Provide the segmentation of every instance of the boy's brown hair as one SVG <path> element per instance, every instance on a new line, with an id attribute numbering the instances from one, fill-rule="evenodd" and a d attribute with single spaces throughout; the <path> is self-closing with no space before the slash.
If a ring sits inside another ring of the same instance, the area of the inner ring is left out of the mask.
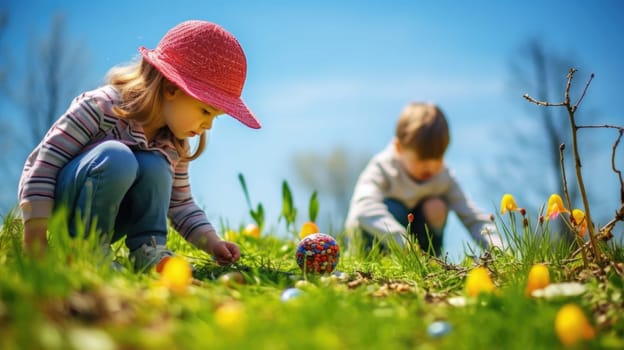
<path id="1" fill-rule="evenodd" d="M 445 152 L 450 141 L 450 134 L 447 121 L 443 113 L 437 106 L 427 103 L 418 103 L 414 102 L 406 106 L 401 113 L 397 123 L 395 135 L 401 147 L 414 151 L 422 159 L 441 159 Z"/>

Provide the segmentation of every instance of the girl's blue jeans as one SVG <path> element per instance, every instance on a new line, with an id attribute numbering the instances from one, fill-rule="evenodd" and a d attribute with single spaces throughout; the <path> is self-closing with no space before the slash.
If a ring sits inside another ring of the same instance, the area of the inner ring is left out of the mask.
<path id="1" fill-rule="evenodd" d="M 55 209 L 66 209 L 70 235 L 77 236 L 78 223 L 83 223 L 86 235 L 94 229 L 103 239 L 112 243 L 126 236 L 126 244 L 131 252 L 145 244 L 150 245 L 154 240 L 157 245 L 165 245 L 167 238 L 167 215 L 172 188 L 173 176 L 169 163 L 158 151 L 143 151 L 133 150 L 119 141 L 105 141 L 71 160 L 58 174 L 55 198 Z"/>

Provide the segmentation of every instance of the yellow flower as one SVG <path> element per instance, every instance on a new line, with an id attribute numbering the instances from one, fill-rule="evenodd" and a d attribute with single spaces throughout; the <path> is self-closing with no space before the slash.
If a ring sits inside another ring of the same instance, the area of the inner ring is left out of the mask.
<path id="1" fill-rule="evenodd" d="M 562 344 L 566 345 L 572 345 L 581 340 L 590 340 L 594 338 L 596 334 L 594 329 L 587 319 L 582 309 L 577 304 L 565 304 L 558 312 L 555 319 L 555 330 Z"/>
<path id="2" fill-rule="evenodd" d="M 565 207 L 561 198 L 558 194 L 553 194 L 549 197 L 546 218 L 555 219 L 557 218 L 559 214 L 566 212 L 569 212 Z"/>
<path id="3" fill-rule="evenodd" d="M 299 236 L 302 239 L 307 236 L 311 234 L 318 233 L 320 232 L 318 226 L 313 222 L 306 222 L 302 225 Z"/>
<path id="4" fill-rule="evenodd" d="M 172 256 L 174 257 L 169 257 L 164 260 L 162 266 L 160 263 L 157 269 L 160 273 L 160 284 L 177 293 L 183 294 L 187 291 L 188 287 L 192 282 L 192 271 L 190 263 L 183 258 L 178 256 Z"/>
<path id="5" fill-rule="evenodd" d="M 227 229 L 229 230 L 226 230 L 223 236 L 223 238 L 227 241 L 233 241 L 237 239 L 238 235 L 239 234 L 235 231 L 231 229 Z"/>
<path id="6" fill-rule="evenodd" d="M 481 293 L 489 293 L 493 292 L 496 288 L 489 275 L 488 270 L 484 267 L 477 267 L 470 271 L 468 274 L 466 281 L 465 289 L 468 296 L 475 297 Z"/>
<path id="7" fill-rule="evenodd" d="M 502 198 L 500 208 L 501 206 L 501 214 L 503 214 L 508 211 L 514 211 L 518 210 L 518 207 L 513 196 L 510 194 L 504 194 Z"/>
<path id="8" fill-rule="evenodd" d="M 549 271 L 546 265 L 539 263 L 534 265 L 533 265 L 529 272 L 527 285 L 525 291 L 526 295 L 530 297 L 534 290 L 541 289 L 549 285 L 550 281 Z"/>
<path id="9" fill-rule="evenodd" d="M 588 228 L 586 219 L 585 214 L 582 210 L 578 209 L 573 209 L 572 212 L 573 224 L 577 231 L 580 236 L 584 236 Z"/>

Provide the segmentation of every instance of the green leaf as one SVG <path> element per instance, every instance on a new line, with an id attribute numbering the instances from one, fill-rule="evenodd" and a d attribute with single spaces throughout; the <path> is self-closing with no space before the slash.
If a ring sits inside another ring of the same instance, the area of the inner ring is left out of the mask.
<path id="1" fill-rule="evenodd" d="M 252 216 L 260 229 L 262 231 L 264 223 L 265 215 L 263 207 L 261 203 L 259 203 L 257 207 L 257 209 L 253 214 Z"/>
<path id="2" fill-rule="evenodd" d="M 286 221 L 288 226 L 294 224 L 296 217 L 297 211 L 294 206 L 292 193 L 287 182 L 284 179 L 282 186 L 282 215 Z"/>
<path id="3" fill-rule="evenodd" d="M 250 211 L 253 210 L 247 188 L 246 183 L 244 177 L 242 173 L 239 173 L 238 177 L 244 192 L 245 197 Z"/>
<path id="4" fill-rule="evenodd" d="M 319 210 L 319 202 L 317 196 L 317 191 L 314 191 L 311 196 L 309 202 L 309 220 L 312 222 L 316 222 L 316 220 Z"/>

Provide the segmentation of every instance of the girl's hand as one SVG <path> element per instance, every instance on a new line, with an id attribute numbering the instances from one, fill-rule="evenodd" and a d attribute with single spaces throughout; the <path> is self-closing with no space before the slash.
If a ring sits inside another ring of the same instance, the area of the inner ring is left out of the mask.
<path id="1" fill-rule="evenodd" d="M 226 241 L 218 241 L 213 245 L 212 250 L 212 254 L 214 258 L 219 265 L 228 265 L 233 263 L 237 261 L 240 257 L 240 250 L 238 246 L 234 243 Z"/>
<path id="2" fill-rule="evenodd" d="M 26 253 L 36 257 L 40 257 L 46 252 L 48 244 L 46 235 L 47 231 L 47 219 L 41 218 L 31 219 L 24 223 L 24 250 Z"/>

